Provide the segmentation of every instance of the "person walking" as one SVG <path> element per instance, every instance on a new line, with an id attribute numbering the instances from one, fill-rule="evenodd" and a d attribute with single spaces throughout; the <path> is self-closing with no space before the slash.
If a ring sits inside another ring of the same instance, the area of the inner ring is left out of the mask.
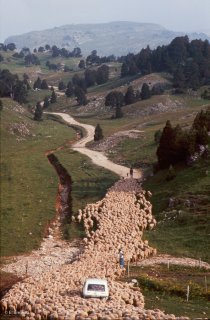
<path id="1" fill-rule="evenodd" d="M 130 171 L 130 177 L 133 177 L 133 168 L 131 166 Z"/>
<path id="2" fill-rule="evenodd" d="M 123 270 L 124 266 L 124 255 L 122 249 L 120 249 L 119 252 L 119 260 L 120 266 Z"/>

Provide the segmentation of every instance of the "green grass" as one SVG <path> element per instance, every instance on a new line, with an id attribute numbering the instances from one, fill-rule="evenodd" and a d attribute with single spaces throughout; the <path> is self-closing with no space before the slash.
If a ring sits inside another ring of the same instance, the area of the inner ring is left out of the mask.
<path id="1" fill-rule="evenodd" d="M 28 104 L 26 101 L 26 105 L 30 105 L 34 107 L 35 106 L 37 102 L 43 101 L 46 96 L 51 96 L 52 92 L 51 90 L 40 90 L 36 91 L 32 90 L 29 90 L 28 93 L 27 98 L 26 98 L 28 102 Z"/>
<path id="2" fill-rule="evenodd" d="M 49 163 L 45 155 L 46 151 L 54 149 L 62 145 L 66 145 L 75 138 L 75 133 L 71 128 L 49 120 L 38 122 L 33 121 L 30 114 L 21 115 L 11 110 L 16 104 L 9 99 L 3 99 L 4 108 L 1 114 L 2 137 L 1 144 L 1 212 L 1 255 L 5 256 L 18 254 L 29 251 L 38 247 L 43 236 L 44 228 L 48 221 L 54 217 L 55 213 L 55 201 L 57 190 L 57 185 L 58 179 L 53 168 Z M 73 190 L 73 209 L 76 210 L 90 201 L 94 201 L 100 199 L 105 192 L 106 188 L 110 186 L 116 179 L 115 175 L 92 164 L 89 159 L 67 148 L 63 151 L 55 152 L 64 167 L 68 170 L 74 181 Z M 18 142 L 15 135 L 11 135 L 8 131 L 11 123 L 23 122 L 24 121 L 30 129 L 31 135 Z M 85 185 L 80 194 L 80 185 L 84 184 L 83 180 L 87 181 L 94 178 L 94 180 L 89 187 Z"/>
<path id="3" fill-rule="evenodd" d="M 152 290 L 142 289 L 142 292 L 145 298 L 145 308 L 153 310 L 158 309 L 165 312 L 167 314 L 174 314 L 177 316 L 184 316 L 189 317 L 192 319 L 208 319 L 210 315 L 210 305 L 205 299 L 197 298 L 192 301 L 191 300 L 188 302 L 182 298 L 162 293 L 158 293 Z"/>
<path id="4" fill-rule="evenodd" d="M 115 149 L 114 152 L 111 152 L 109 157 L 115 162 L 118 162 L 123 163 L 128 166 L 139 167 L 143 169 L 149 166 L 154 162 L 155 158 L 155 154 L 157 146 L 154 142 L 154 136 L 153 132 L 146 131 L 146 132 L 141 133 L 139 138 L 136 139 L 132 138 L 127 138 L 123 139 Z"/>
<path id="5" fill-rule="evenodd" d="M 135 277 L 137 279 L 142 292 L 145 298 L 145 305 L 146 309 L 159 309 L 168 314 L 174 314 L 177 316 L 187 316 L 194 319 L 196 317 L 204 317 L 204 311 L 205 313 L 205 317 L 210 317 L 210 302 L 208 302 L 210 293 L 208 286 L 210 279 L 210 272 L 204 269 L 201 269 L 197 267 L 191 267 L 171 265 L 169 269 L 166 265 L 161 264 L 159 265 L 139 267 L 133 266 L 130 267 L 130 279 Z M 186 300 L 186 293 L 188 284 L 190 289 L 189 301 Z M 207 290 L 206 292 L 205 280 L 205 276 L 207 280 Z"/>
<path id="6" fill-rule="evenodd" d="M 202 160 L 192 167 L 175 167 L 176 177 L 170 181 L 166 181 L 167 170 L 159 172 L 144 183 L 143 188 L 151 191 L 153 195 L 151 199 L 153 206 L 153 213 L 156 218 L 158 223 L 154 231 L 149 231 L 145 232 L 145 238 L 149 240 L 151 245 L 157 248 L 160 252 L 197 258 L 210 262 L 210 203 L 209 199 L 210 189 L 210 177 L 205 173 L 208 169 L 210 165 L 210 160 Z M 174 197 L 180 201 L 173 210 L 168 207 L 170 197 Z M 191 208 L 187 208 L 184 201 L 189 198 L 193 204 Z"/>

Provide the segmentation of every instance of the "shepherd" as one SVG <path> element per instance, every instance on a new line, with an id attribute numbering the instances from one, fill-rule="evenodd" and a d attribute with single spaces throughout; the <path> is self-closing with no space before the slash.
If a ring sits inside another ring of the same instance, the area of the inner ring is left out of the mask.
<path id="1" fill-rule="evenodd" d="M 124 266 L 124 255 L 122 249 L 120 249 L 119 252 L 119 260 L 120 266 L 123 270 Z"/>

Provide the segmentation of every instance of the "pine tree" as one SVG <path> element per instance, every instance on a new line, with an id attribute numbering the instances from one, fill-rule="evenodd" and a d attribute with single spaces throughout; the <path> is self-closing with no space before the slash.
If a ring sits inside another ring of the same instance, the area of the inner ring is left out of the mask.
<path id="1" fill-rule="evenodd" d="M 46 80 L 44 78 L 41 83 L 41 87 L 40 85 L 41 89 L 46 90 L 50 89 L 49 88 Z"/>
<path id="2" fill-rule="evenodd" d="M 116 107 L 115 113 L 115 117 L 116 119 L 121 118 L 123 117 L 123 113 L 121 108 L 118 104 Z"/>
<path id="3" fill-rule="evenodd" d="M 50 104 L 50 97 L 47 97 L 47 95 L 44 99 L 43 108 L 47 108 Z"/>
<path id="4" fill-rule="evenodd" d="M 143 83 L 141 91 L 141 98 L 142 100 L 149 99 L 151 96 L 151 94 L 149 86 L 147 83 Z"/>
<path id="5" fill-rule="evenodd" d="M 78 65 L 79 68 L 81 69 L 85 69 L 85 61 L 84 60 L 80 60 L 79 64 Z"/>
<path id="6" fill-rule="evenodd" d="M 133 87 L 131 86 L 129 86 L 125 95 L 125 104 L 128 105 L 133 103 L 137 100 L 136 99 Z"/>
<path id="7" fill-rule="evenodd" d="M 71 81 L 69 81 L 67 85 L 67 90 L 66 88 L 65 94 L 68 98 L 69 97 L 73 96 L 74 92 L 74 89 Z"/>
<path id="8" fill-rule="evenodd" d="M 57 97 L 55 92 L 53 89 L 50 100 L 51 103 L 55 103 L 57 101 Z"/>
<path id="9" fill-rule="evenodd" d="M 66 89 L 66 86 L 63 81 L 60 81 L 58 85 L 58 89 L 61 91 Z"/>
<path id="10" fill-rule="evenodd" d="M 35 82 L 34 81 L 33 89 L 37 89 L 35 88 L 40 89 L 41 89 L 41 83 L 42 83 L 40 78 L 39 76 Z"/>
<path id="11" fill-rule="evenodd" d="M 42 107 L 40 102 L 37 102 L 35 111 L 34 116 L 34 120 L 39 121 L 43 120 L 42 119 L 42 116 L 43 112 Z"/>
<path id="12" fill-rule="evenodd" d="M 162 169 L 167 168 L 172 164 L 171 160 L 171 147 L 173 143 L 174 136 L 173 131 L 173 129 L 169 120 L 168 120 L 164 128 L 161 136 L 159 145 L 157 151 L 158 163 L 160 168 Z"/>
<path id="13" fill-rule="evenodd" d="M 85 93 L 79 86 L 76 86 L 74 92 L 75 95 L 77 99 L 78 103 L 78 105 L 86 105 L 88 103 L 87 100 Z"/>
<path id="14" fill-rule="evenodd" d="M 123 63 L 121 69 L 121 77 L 124 77 L 128 76 L 129 72 L 129 68 L 127 63 Z"/>
<path id="15" fill-rule="evenodd" d="M 94 140 L 94 141 L 98 141 L 102 139 L 103 139 L 103 134 L 102 129 L 98 123 L 95 129 Z"/>

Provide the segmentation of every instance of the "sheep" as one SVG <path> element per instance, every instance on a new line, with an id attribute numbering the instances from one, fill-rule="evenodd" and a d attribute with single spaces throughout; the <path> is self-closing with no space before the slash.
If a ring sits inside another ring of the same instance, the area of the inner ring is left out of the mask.
<path id="1" fill-rule="evenodd" d="M 88 204 L 85 209 L 79 210 L 78 215 L 74 217 L 76 221 L 82 221 L 85 227 L 86 236 L 83 240 L 84 246 L 84 251 L 72 264 L 60 266 L 59 272 L 52 270 L 42 274 L 36 278 L 31 277 L 21 285 L 17 284 L 6 294 L 4 299 L 5 303 L 2 308 L 6 310 L 8 303 L 10 297 L 18 296 L 21 290 L 23 293 L 21 300 L 21 309 L 26 311 L 25 316 L 39 320 L 48 318 L 61 319 L 67 318 L 72 320 L 79 319 L 89 319 L 93 320 L 104 319 L 116 319 L 116 315 L 120 318 L 137 319 L 148 316 L 144 308 L 144 298 L 139 288 L 135 288 L 125 283 L 118 283 L 115 279 L 122 275 L 123 269 L 120 268 L 118 258 L 118 251 L 121 247 L 124 252 L 124 256 L 127 261 L 132 259 L 135 261 L 151 254 L 156 254 L 156 250 L 148 246 L 148 241 L 142 241 L 143 231 L 146 227 L 153 228 L 156 222 L 152 216 L 151 205 L 145 196 L 148 196 L 146 192 L 141 192 L 138 185 L 134 179 L 127 179 L 120 181 L 110 188 L 104 199 L 94 204 Z M 99 277 L 103 278 L 108 277 L 110 292 L 110 300 L 107 302 L 96 299 L 85 300 L 80 296 L 80 292 L 82 285 L 87 277 Z M 164 314 L 160 312 L 156 312 L 150 316 L 160 316 L 164 319 Z M 96 223 L 97 228 L 95 231 L 91 230 Z M 20 304 L 18 299 L 18 308 Z"/>

